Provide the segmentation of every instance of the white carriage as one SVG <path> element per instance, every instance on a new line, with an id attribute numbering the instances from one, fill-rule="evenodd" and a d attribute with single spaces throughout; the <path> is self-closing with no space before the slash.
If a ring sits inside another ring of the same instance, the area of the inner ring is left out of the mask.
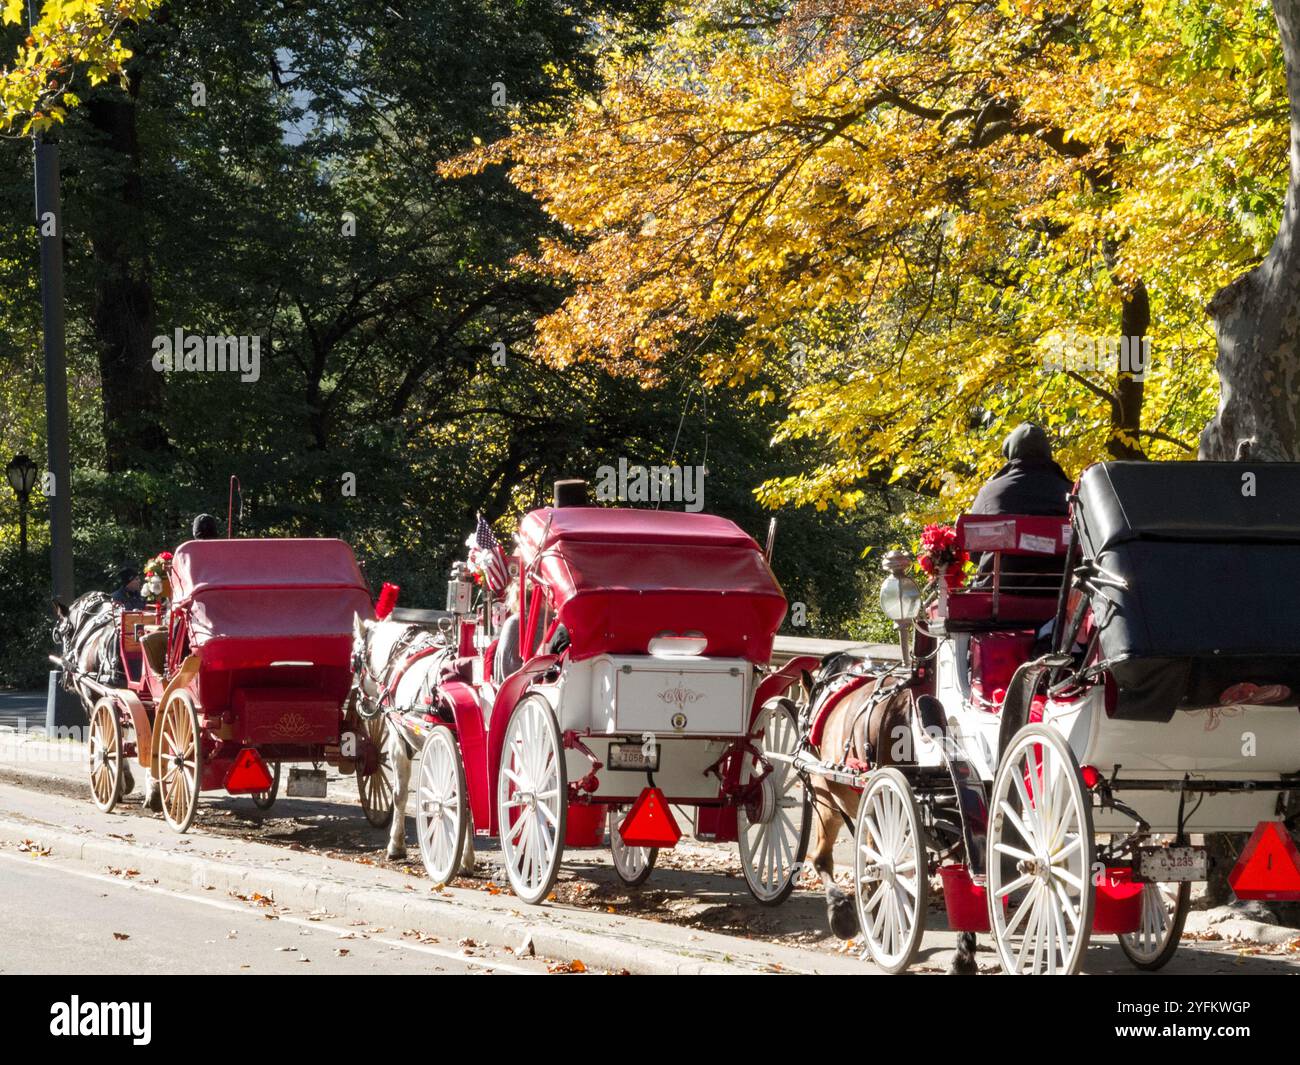
<path id="1" fill-rule="evenodd" d="M 861 786 L 865 792 L 856 826 L 856 899 L 868 951 L 887 970 L 901 971 L 913 961 L 924 933 L 930 874 L 941 874 L 950 929 L 991 933 L 1002 968 L 1011 973 L 1077 973 L 1092 935 L 1114 934 L 1135 966 L 1157 969 L 1173 956 L 1187 912 L 1191 882 L 1207 878 L 1207 853 L 1192 834 L 1272 831 L 1283 821 L 1286 795 L 1300 787 L 1300 638 L 1293 623 L 1300 597 L 1300 466 L 1196 463 L 1104 463 L 1084 471 L 1072 497 L 1070 518 L 964 515 L 957 524 L 958 545 L 987 559 L 978 578 L 951 592 L 941 577 L 923 607 L 915 584 L 897 567 L 882 598 L 904 634 L 916 630 L 905 665 L 874 674 L 879 689 L 901 683 L 911 690 L 910 720 L 868 773 L 824 765 L 806 751 L 795 764 Z"/>

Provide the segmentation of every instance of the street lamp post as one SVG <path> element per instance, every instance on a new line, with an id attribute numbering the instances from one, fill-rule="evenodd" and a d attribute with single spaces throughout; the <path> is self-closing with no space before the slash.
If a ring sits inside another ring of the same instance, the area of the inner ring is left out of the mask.
<path id="1" fill-rule="evenodd" d="M 27 564 L 27 512 L 30 495 L 35 485 L 38 469 L 34 461 L 24 454 L 17 454 L 6 466 L 6 477 L 18 501 L 20 528 L 20 561 L 25 572 Z"/>

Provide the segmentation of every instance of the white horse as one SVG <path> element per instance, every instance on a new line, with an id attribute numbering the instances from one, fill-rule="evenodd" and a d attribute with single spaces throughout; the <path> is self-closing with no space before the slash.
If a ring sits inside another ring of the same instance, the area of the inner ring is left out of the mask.
<path id="1" fill-rule="evenodd" d="M 394 808 L 387 851 L 389 859 L 406 858 L 405 816 L 414 750 L 392 718 L 409 712 L 422 713 L 432 709 L 426 700 L 436 691 L 439 677 L 455 653 L 444 640 L 421 626 L 392 621 L 372 621 L 354 618 L 353 669 L 358 697 L 366 702 L 367 710 L 379 706 L 384 714 L 381 768 L 391 767 Z M 460 865 L 461 872 L 472 873 L 476 863 L 472 831 L 466 837 Z"/>

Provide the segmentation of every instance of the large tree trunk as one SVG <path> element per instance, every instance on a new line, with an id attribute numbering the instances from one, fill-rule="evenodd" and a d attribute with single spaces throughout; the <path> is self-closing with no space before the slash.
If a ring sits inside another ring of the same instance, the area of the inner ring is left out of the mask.
<path id="1" fill-rule="evenodd" d="M 1281 223 L 1273 245 L 1261 264 L 1219 291 L 1207 308 L 1215 323 L 1218 341 L 1217 367 L 1221 391 L 1219 411 L 1201 433 L 1201 459 L 1284 461 L 1300 461 L 1300 243 L 1300 67 L 1300 0 L 1272 0 L 1283 51 L 1290 108 L 1290 176 Z"/>
<path id="2" fill-rule="evenodd" d="M 1209 460 L 1300 461 L 1300 190 L 1300 0 L 1272 0 L 1285 62 L 1290 118 L 1289 181 L 1279 231 L 1263 263 L 1218 291 L 1207 308 L 1216 325 L 1218 352 L 1216 367 L 1220 381 L 1220 410 L 1201 433 L 1199 458 Z M 1209 839 L 1216 866 L 1208 889 L 1211 905 L 1231 900 L 1232 895 L 1225 879 L 1248 836 L 1233 834 Z M 1298 905 L 1273 903 L 1268 906 L 1284 920 L 1293 921 L 1300 916 Z M 1286 806 L 1289 816 L 1300 812 L 1300 802 L 1293 793 Z"/>
<path id="3" fill-rule="evenodd" d="M 115 89 L 99 93 L 86 104 L 89 121 L 103 136 L 116 162 L 103 191 L 105 210 L 90 220 L 90 238 L 98 272 L 93 312 L 102 395 L 106 469 L 111 473 L 136 468 L 146 455 L 167 449 L 168 443 L 161 419 L 164 393 L 162 375 L 152 367 L 155 311 L 151 281 L 140 150 L 136 124 L 138 75 L 131 76 L 129 96 Z"/>

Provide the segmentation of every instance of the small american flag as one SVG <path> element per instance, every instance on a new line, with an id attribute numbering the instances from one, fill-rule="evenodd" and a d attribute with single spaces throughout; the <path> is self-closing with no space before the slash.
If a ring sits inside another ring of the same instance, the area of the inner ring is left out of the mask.
<path id="1" fill-rule="evenodd" d="M 489 524 L 478 514 L 474 539 L 476 550 L 476 564 L 482 573 L 490 591 L 495 595 L 501 595 L 509 581 L 509 574 L 506 556 L 496 539 Z"/>

